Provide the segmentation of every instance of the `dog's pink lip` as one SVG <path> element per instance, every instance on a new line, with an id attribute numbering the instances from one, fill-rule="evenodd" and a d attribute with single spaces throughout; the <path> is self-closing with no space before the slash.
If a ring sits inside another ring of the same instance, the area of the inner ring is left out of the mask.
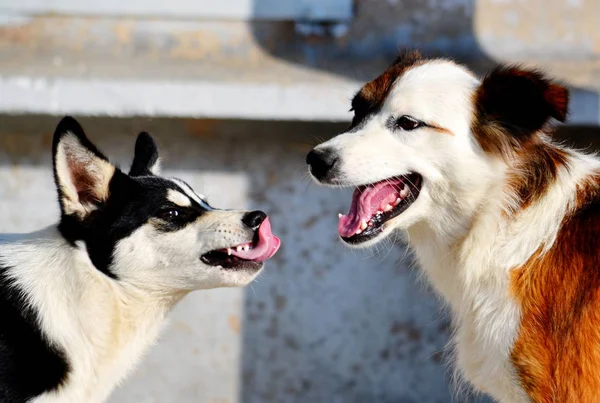
<path id="1" fill-rule="evenodd" d="M 352 238 L 369 238 L 368 234 L 374 235 L 374 230 L 379 229 L 384 222 L 402 213 L 418 196 L 422 181 L 421 175 L 414 173 L 395 178 L 391 178 L 370 184 L 357 187 L 354 192 L 348 215 L 339 215 L 338 230 L 340 236 L 345 239 Z"/>
<path id="2" fill-rule="evenodd" d="M 261 224 L 257 233 L 257 241 L 253 243 L 240 244 L 241 248 L 239 251 L 237 246 L 233 248 L 229 248 L 228 253 L 241 259 L 257 262 L 263 262 L 273 257 L 278 250 L 281 244 L 280 239 L 273 234 L 271 229 L 271 225 L 268 216 Z"/>

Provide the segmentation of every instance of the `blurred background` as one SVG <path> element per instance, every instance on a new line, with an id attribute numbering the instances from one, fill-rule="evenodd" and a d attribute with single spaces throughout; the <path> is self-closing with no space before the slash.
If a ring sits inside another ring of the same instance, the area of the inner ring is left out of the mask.
<path id="1" fill-rule="evenodd" d="M 175 0 L 167 1 L 67 0 L 0 0 L 0 231 L 30 231 L 55 222 L 58 211 L 51 172 L 50 147 L 53 128 L 63 114 L 79 116 L 89 135 L 111 159 L 127 169 L 131 161 L 135 136 L 141 129 L 153 133 L 159 144 L 167 174 L 182 177 L 220 208 L 260 208 L 271 214 L 274 231 L 283 239 L 282 249 L 251 288 L 194 292 L 177 307 L 157 346 L 151 349 L 136 371 L 114 394 L 109 402 L 284 403 L 288 402 L 375 403 L 452 402 L 451 380 L 443 351 L 449 337 L 449 322 L 435 296 L 419 278 L 404 247 L 385 245 L 367 252 L 349 251 L 336 238 L 337 212 L 347 212 L 351 192 L 321 188 L 310 183 L 304 163 L 305 153 L 315 144 L 342 131 L 349 120 L 349 99 L 364 81 L 374 78 L 406 47 L 422 49 L 426 54 L 454 57 L 481 73 L 500 62 L 519 62 L 539 66 L 568 84 L 572 91 L 571 120 L 556 135 L 579 146 L 598 148 L 600 105 L 600 0 Z M 486 401 L 459 395 L 454 401 Z"/>

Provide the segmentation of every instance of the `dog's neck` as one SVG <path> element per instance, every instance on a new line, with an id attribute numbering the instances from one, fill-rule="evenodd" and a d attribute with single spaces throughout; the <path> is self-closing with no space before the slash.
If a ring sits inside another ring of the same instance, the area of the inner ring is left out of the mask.
<path id="1" fill-rule="evenodd" d="M 40 312 L 39 319 L 43 331 L 50 340 L 65 351 L 71 370 L 63 393 L 81 401 L 101 401 L 134 364 L 150 344 L 155 341 L 166 315 L 186 293 L 167 293 L 143 289 L 108 277 L 93 266 L 83 247 L 74 247 L 62 238 L 55 226 L 41 231 L 10 240 L 0 245 L 1 264 L 9 270 L 10 275 L 27 296 L 34 308 Z M 78 390 L 66 391 L 75 386 Z"/>
<path id="2" fill-rule="evenodd" d="M 473 186 L 454 189 L 464 189 L 463 193 L 453 192 L 454 206 L 435 220 L 417 223 L 408 229 L 409 241 L 423 270 L 427 273 L 433 284 L 457 312 L 463 309 L 462 304 L 482 285 L 507 284 L 510 269 L 523 263 L 542 247 L 551 245 L 564 215 L 573 206 L 577 183 L 584 177 L 598 171 L 598 162 L 587 155 L 570 150 L 565 150 L 549 142 L 544 142 L 539 150 L 542 161 L 525 159 L 508 163 L 499 158 L 483 165 L 478 170 L 478 177 Z M 550 184 L 531 203 L 525 203 L 518 191 L 513 189 L 515 181 L 529 190 L 540 183 L 540 178 L 527 177 L 528 173 L 547 175 L 547 170 L 542 164 L 550 163 L 556 152 L 563 152 L 567 162 L 558 169 Z"/>
<path id="3" fill-rule="evenodd" d="M 492 201 L 501 200 L 502 184 L 506 176 L 507 166 L 502 160 L 496 159 L 470 158 L 466 167 L 461 164 L 459 172 L 445 172 L 448 178 L 457 182 L 453 183 L 445 179 L 439 184 L 430 185 L 430 203 L 436 210 L 429 213 L 425 218 L 407 228 L 407 240 L 417 259 L 418 263 L 438 292 L 452 305 L 461 300 L 462 287 L 458 272 L 464 243 L 475 233 L 477 227 L 485 224 L 482 220 L 497 220 L 498 214 L 490 215 L 490 211 L 499 208 L 492 205 Z M 489 222 L 486 226 L 495 226 L 497 222 Z M 494 236 L 485 232 L 482 236 Z"/>

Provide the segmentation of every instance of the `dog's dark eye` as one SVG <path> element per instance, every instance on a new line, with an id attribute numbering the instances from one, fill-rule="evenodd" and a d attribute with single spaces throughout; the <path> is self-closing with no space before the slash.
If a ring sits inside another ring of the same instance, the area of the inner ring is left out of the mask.
<path id="1" fill-rule="evenodd" d="M 168 220 L 176 218 L 181 214 L 179 210 L 175 209 L 166 209 L 164 210 L 159 212 L 158 217 L 164 220 Z"/>
<path id="2" fill-rule="evenodd" d="M 403 115 L 394 122 L 395 129 L 396 128 L 401 129 L 405 131 L 409 131 L 414 130 L 422 126 L 424 124 L 423 123 L 409 116 L 405 115 Z"/>

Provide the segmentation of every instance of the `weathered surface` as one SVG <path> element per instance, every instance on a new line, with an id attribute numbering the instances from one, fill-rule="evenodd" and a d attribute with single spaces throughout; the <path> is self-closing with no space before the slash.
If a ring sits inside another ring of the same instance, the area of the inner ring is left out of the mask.
<path id="1" fill-rule="evenodd" d="M 143 2 L 124 2 L 117 0 L 106 0 L 102 2 L 91 0 L 55 0 L 51 1 L 43 0 L 27 0 L 16 2 L 9 0 L 0 0 L 0 13 L 19 13 L 27 15 L 81 15 L 96 16 L 101 15 L 112 16 L 165 18 L 234 19 L 255 19 L 270 20 L 289 19 L 342 20 L 350 19 L 352 8 L 352 0 L 296 0 L 292 1 L 270 0 L 230 0 L 223 2 L 208 0 L 173 0 L 168 3 L 158 0 L 147 0 Z"/>
<path id="2" fill-rule="evenodd" d="M 341 121 L 348 119 L 347 101 L 360 84 L 374 77 L 405 47 L 417 47 L 430 54 L 455 57 L 484 72 L 497 62 L 524 62 L 541 67 L 568 83 L 573 89 L 572 123 L 600 124 L 600 31 L 594 26 L 600 18 L 600 2 L 593 0 L 538 0 L 525 2 L 514 0 L 356 0 L 353 20 L 346 24 L 330 23 L 320 24 L 309 19 L 298 25 L 292 20 L 278 21 L 204 20 L 195 15 L 184 19 L 117 17 L 113 15 L 41 15 L 33 17 L 0 13 L 0 113 L 64 113 L 121 116 L 160 116 Z"/>
<path id="3" fill-rule="evenodd" d="M 600 20 L 600 3 L 596 0 L 531 0 L 524 2 L 517 0 L 477 0 L 475 4 L 473 29 L 480 45 L 489 56 L 501 60 L 537 59 L 542 60 L 559 59 L 585 61 L 593 59 L 600 60 L 600 32 L 597 27 Z"/>

